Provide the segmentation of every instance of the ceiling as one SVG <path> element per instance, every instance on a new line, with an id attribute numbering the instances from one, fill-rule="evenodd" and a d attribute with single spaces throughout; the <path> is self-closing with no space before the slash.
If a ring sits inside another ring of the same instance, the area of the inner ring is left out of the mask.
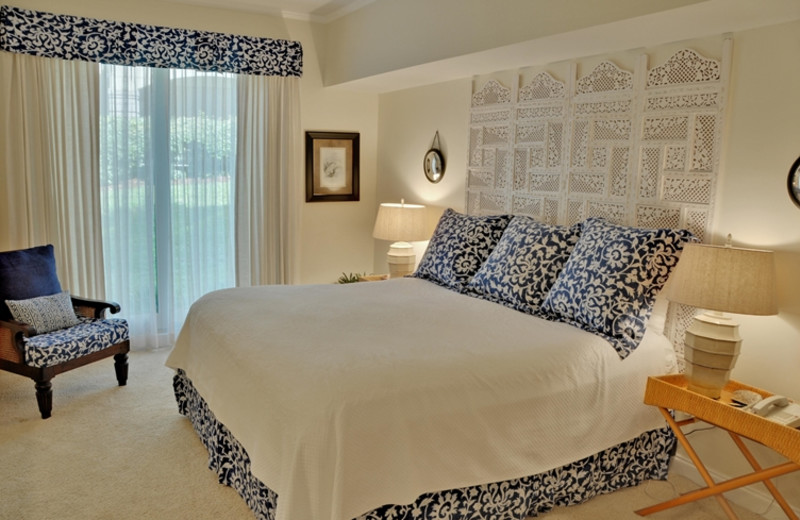
<path id="1" fill-rule="evenodd" d="M 179 3 L 238 10 L 317 22 L 328 22 L 371 3 L 376 0 L 171 0 Z"/>

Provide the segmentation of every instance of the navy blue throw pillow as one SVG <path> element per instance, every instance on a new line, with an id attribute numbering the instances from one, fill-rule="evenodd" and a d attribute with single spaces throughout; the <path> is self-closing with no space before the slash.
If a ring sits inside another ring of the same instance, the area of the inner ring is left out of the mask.
<path id="1" fill-rule="evenodd" d="M 62 289 L 57 276 L 53 245 L 45 245 L 22 250 L 0 252 L 0 319 L 5 320 L 13 319 L 11 313 L 5 300 L 23 300 L 60 293 Z"/>

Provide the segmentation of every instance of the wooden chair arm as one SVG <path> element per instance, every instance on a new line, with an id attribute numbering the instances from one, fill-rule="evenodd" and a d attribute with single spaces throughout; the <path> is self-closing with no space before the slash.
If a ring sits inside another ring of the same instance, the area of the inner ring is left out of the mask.
<path id="1" fill-rule="evenodd" d="M 19 334 L 26 337 L 34 336 L 38 334 L 37 330 L 32 326 L 26 323 L 19 321 L 11 319 L 12 320 L 0 320 L 0 327 L 2 327 L 10 330 L 13 335 Z"/>
<path id="2" fill-rule="evenodd" d="M 5 359 L 13 362 L 22 363 L 24 359 L 24 348 L 23 337 L 29 337 L 34 336 L 38 333 L 35 328 L 25 323 L 14 320 L 0 320 L 0 359 Z"/>
<path id="3" fill-rule="evenodd" d="M 75 309 L 76 313 L 82 316 L 90 318 L 96 318 L 100 319 L 104 318 L 106 309 L 113 314 L 120 312 L 120 306 L 117 302 L 88 299 L 76 296 L 71 296 L 72 302 Z"/>

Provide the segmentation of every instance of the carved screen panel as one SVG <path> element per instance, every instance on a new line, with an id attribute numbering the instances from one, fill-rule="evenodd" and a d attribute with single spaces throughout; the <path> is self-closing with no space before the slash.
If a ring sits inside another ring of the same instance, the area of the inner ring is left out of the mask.
<path id="1" fill-rule="evenodd" d="M 470 214 L 521 213 L 551 224 L 570 225 L 595 215 L 619 224 L 641 227 L 689 228 L 702 242 L 710 239 L 719 171 L 719 162 L 732 42 L 722 41 L 721 60 L 709 59 L 690 49 L 681 49 L 664 62 L 650 65 L 648 56 L 642 54 L 633 70 L 625 70 L 607 60 L 579 78 L 577 63 L 571 63 L 565 82 L 546 69 L 529 79 L 519 72 L 516 84 L 506 85 L 493 77 L 481 83 L 474 81 L 471 108 L 466 210 Z M 681 355 L 683 336 L 695 309 L 671 305 L 666 330 Z"/>

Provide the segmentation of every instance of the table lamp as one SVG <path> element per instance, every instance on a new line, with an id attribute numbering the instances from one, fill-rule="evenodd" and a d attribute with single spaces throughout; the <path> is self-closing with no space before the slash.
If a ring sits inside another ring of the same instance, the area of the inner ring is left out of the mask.
<path id="1" fill-rule="evenodd" d="M 778 312 L 775 294 L 776 280 L 773 252 L 730 247 L 730 234 L 726 246 L 717 246 L 695 243 L 687 244 L 682 251 L 680 259 L 669 281 L 666 296 L 671 301 L 706 310 L 695 317 L 686 332 L 685 345 L 686 376 L 690 390 L 715 399 L 720 397 L 722 389 L 728 381 L 739 353 L 742 340 L 738 332 L 738 324 L 724 313 L 755 315 L 774 315 Z"/>
<path id="2" fill-rule="evenodd" d="M 401 277 L 412 273 L 416 262 L 415 254 L 412 245 L 408 242 L 427 240 L 431 237 L 426 228 L 426 217 L 425 206 L 416 204 L 405 204 L 403 199 L 400 203 L 382 203 L 379 208 L 372 237 L 383 240 L 393 241 L 387 254 L 387 259 L 391 278 Z"/>

